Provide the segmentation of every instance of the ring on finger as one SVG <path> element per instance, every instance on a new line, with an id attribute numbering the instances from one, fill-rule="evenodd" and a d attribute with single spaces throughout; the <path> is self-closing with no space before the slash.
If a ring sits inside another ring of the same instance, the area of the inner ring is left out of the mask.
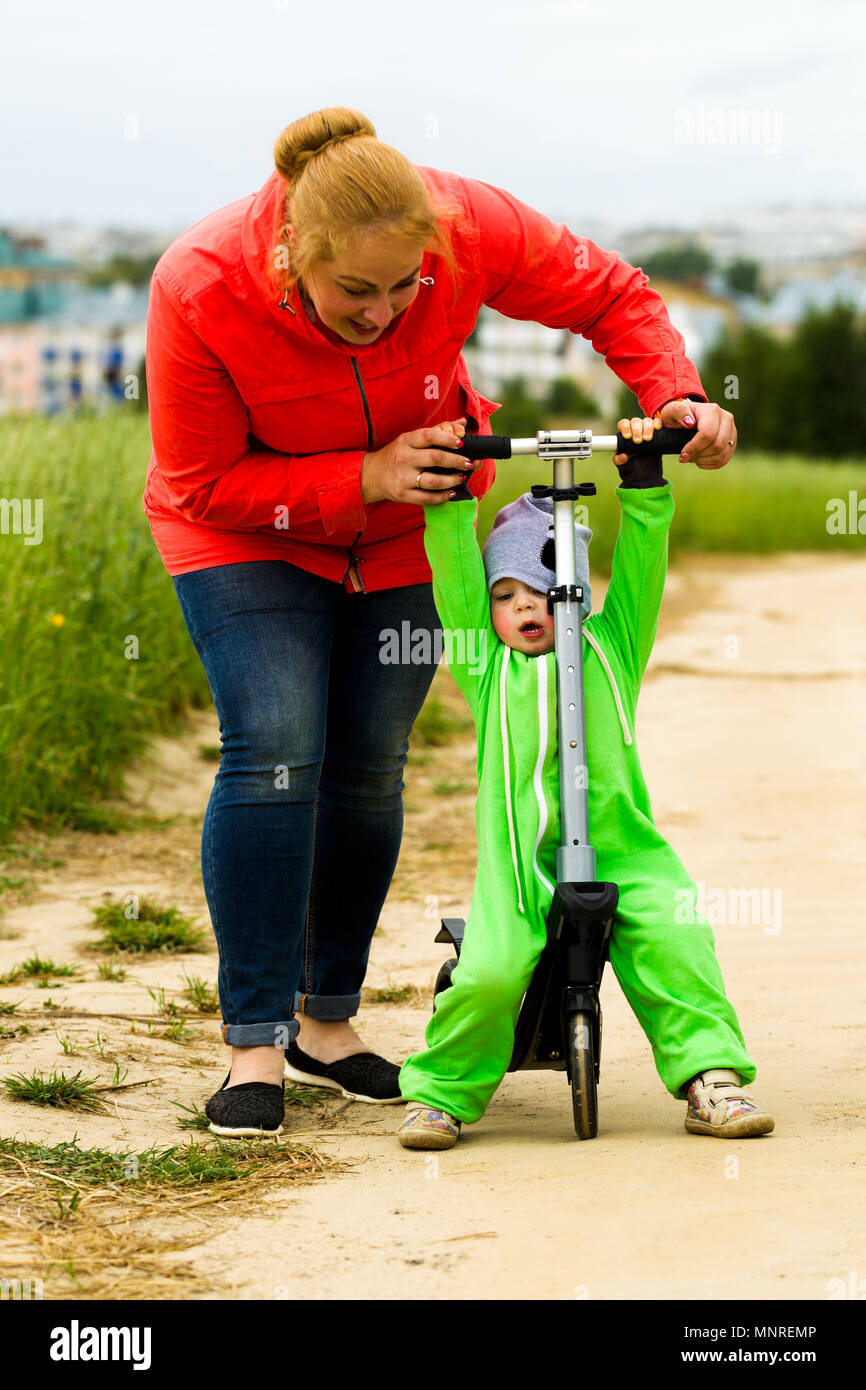
<path id="1" fill-rule="evenodd" d="M 416 479 L 416 488 L 421 489 L 421 472 L 419 472 Z"/>

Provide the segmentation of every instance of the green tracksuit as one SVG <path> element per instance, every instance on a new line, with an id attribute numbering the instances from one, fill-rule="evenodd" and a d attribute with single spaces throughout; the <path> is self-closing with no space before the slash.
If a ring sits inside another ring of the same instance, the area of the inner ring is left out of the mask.
<path id="1" fill-rule="evenodd" d="M 503 644 L 493 628 L 483 560 L 476 536 L 477 499 L 446 502 L 426 509 L 425 543 L 449 666 L 473 713 L 478 738 L 477 873 L 459 961 L 450 988 L 438 995 L 425 1037 L 426 1048 L 408 1057 L 400 1072 L 402 1096 L 445 1110 L 466 1123 L 480 1118 L 508 1068 L 519 1006 L 545 941 L 547 913 L 554 890 L 560 827 L 555 653 L 532 657 Z M 636 700 L 655 636 L 667 565 L 667 535 L 674 509 L 670 483 L 661 486 L 616 489 L 623 515 L 603 610 L 589 615 L 583 633 L 590 841 L 596 850 L 598 879 L 618 884 L 619 903 L 611 934 L 609 960 L 621 987 L 651 1045 L 658 1074 L 672 1096 L 685 1096 L 685 1082 L 710 1066 L 733 1068 L 746 1085 L 756 1076 L 733 1007 L 728 1002 L 709 924 L 695 910 L 697 889 L 675 852 L 656 828 L 634 740 Z"/>

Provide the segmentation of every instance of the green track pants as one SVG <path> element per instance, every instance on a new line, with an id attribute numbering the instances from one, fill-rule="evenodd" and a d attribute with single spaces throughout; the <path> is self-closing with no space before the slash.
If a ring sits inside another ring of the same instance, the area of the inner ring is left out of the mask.
<path id="1" fill-rule="evenodd" d="M 744 1086 L 754 1080 L 756 1068 L 747 1052 L 736 1014 L 726 997 L 711 927 L 700 916 L 684 909 L 684 902 L 695 900 L 696 888 L 671 847 L 660 836 L 654 846 L 643 845 L 637 854 L 598 854 L 598 878 L 616 882 L 620 898 L 611 933 L 609 958 L 614 973 L 651 1046 L 657 1071 L 669 1094 L 681 1098 L 690 1079 L 705 1068 L 724 1067 L 737 1071 Z M 545 941 L 545 921 L 524 916 L 517 910 L 486 914 L 483 870 L 476 883 L 459 962 L 452 975 L 452 986 L 438 995 L 425 1036 L 426 1048 L 408 1057 L 399 1074 L 404 1099 L 424 1102 L 470 1124 L 482 1117 L 510 1062 L 517 1014 Z"/>

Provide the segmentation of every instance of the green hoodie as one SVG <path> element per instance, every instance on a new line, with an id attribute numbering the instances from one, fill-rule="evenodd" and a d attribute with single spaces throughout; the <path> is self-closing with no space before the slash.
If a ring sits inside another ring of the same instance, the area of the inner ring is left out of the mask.
<path id="1" fill-rule="evenodd" d="M 426 508 L 425 546 L 433 575 L 434 600 L 445 631 L 449 667 L 471 710 L 478 731 L 478 860 L 496 866 L 491 885 L 495 895 L 511 894 L 521 912 L 546 913 L 553 891 L 560 826 L 556 659 L 552 651 L 540 656 L 522 653 L 502 642 L 493 627 L 484 565 L 476 535 L 477 499 Z M 617 840 L 622 806 L 634 807 L 654 831 L 650 803 L 633 736 L 639 687 L 654 641 L 666 574 L 667 534 L 674 508 L 670 484 L 650 489 L 617 489 L 623 515 L 603 610 L 591 614 L 583 625 L 590 842 L 597 848 L 601 879 L 605 845 Z"/>
<path id="2" fill-rule="evenodd" d="M 545 938 L 546 917 L 554 891 L 560 826 L 556 653 L 532 656 L 507 646 L 493 628 L 484 564 L 476 535 L 477 499 L 433 505 L 426 508 L 425 544 L 449 667 L 473 714 L 478 738 L 477 872 L 460 961 L 452 976 L 452 988 L 439 995 L 426 1035 L 427 1049 L 406 1059 L 399 1080 L 404 1097 L 442 1108 L 466 1122 L 479 1117 L 508 1066 L 517 1010 Z M 698 891 L 677 856 L 656 827 L 634 737 L 636 707 L 643 674 L 653 646 L 666 575 L 667 535 L 675 507 L 669 482 L 661 486 L 617 489 L 622 515 L 604 607 L 583 622 L 589 838 L 596 852 L 597 878 L 618 883 L 620 900 L 611 936 L 610 961 L 629 1002 L 651 1042 L 658 1071 L 672 1095 L 684 1094 L 685 1083 L 703 1067 L 733 1067 L 747 1083 L 755 1076 L 734 1011 L 726 998 L 709 925 L 695 914 L 687 927 L 675 915 L 685 893 L 694 902 Z"/>

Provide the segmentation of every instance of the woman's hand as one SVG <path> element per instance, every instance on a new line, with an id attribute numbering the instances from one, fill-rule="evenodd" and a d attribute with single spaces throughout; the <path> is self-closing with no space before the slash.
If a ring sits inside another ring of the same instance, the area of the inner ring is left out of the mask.
<path id="1" fill-rule="evenodd" d="M 694 462 L 698 468 L 712 470 L 722 468 L 729 462 L 736 448 L 737 432 L 733 415 L 716 404 L 691 401 L 669 401 L 655 414 L 665 428 L 675 428 L 685 425 L 690 428 L 696 425 L 699 433 L 684 446 L 680 456 L 681 462 Z"/>
<path id="2" fill-rule="evenodd" d="M 421 505 L 438 504 L 448 500 L 450 493 L 473 469 L 474 461 L 456 459 L 440 450 L 459 447 L 461 438 L 465 435 L 466 416 L 458 420 L 402 434 L 382 449 L 364 454 L 361 471 L 361 491 L 364 505 L 383 500 Z M 431 465 L 452 467 L 455 471 L 441 475 L 425 472 Z"/>
<path id="3" fill-rule="evenodd" d="M 713 403 L 674 400 L 665 404 L 652 418 L 619 419 L 616 430 L 625 438 L 648 442 L 659 428 L 697 428 L 698 432 L 692 440 L 685 444 L 679 457 L 682 462 L 693 462 L 701 469 L 719 469 L 728 463 L 736 447 L 737 433 L 733 415 Z M 627 454 L 615 454 L 613 461 L 619 467 L 628 461 Z"/>

